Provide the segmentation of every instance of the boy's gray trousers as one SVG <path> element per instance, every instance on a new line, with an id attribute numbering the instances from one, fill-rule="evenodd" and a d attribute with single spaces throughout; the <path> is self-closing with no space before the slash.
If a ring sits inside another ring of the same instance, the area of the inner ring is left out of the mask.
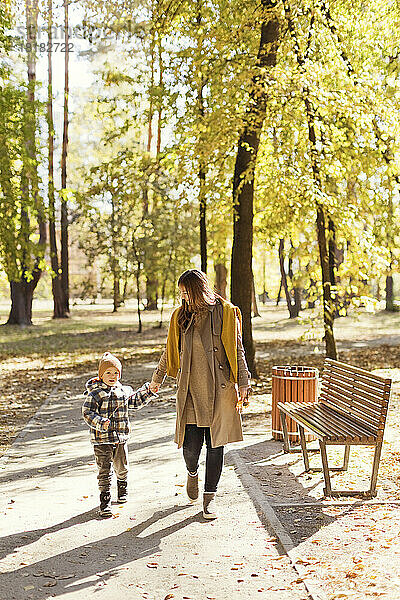
<path id="1" fill-rule="evenodd" d="M 98 474 L 97 478 L 100 491 L 109 491 L 111 486 L 112 474 L 112 466 L 113 466 L 117 479 L 121 481 L 126 481 L 127 479 L 129 467 L 128 462 L 128 452 L 127 443 L 122 444 L 94 444 L 94 453 L 98 470 Z"/>

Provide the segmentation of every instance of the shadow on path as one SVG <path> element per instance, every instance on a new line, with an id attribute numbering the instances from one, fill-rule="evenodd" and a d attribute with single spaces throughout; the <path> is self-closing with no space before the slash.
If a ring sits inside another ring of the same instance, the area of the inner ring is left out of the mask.
<path id="1" fill-rule="evenodd" d="M 92 588 L 97 584 L 118 576 L 120 569 L 131 562 L 153 554 L 160 550 L 160 543 L 162 539 L 182 529 L 195 522 L 205 523 L 200 512 L 146 536 L 140 536 L 147 528 L 161 520 L 188 507 L 188 505 L 176 506 L 177 505 L 156 512 L 148 519 L 143 522 L 120 534 L 76 547 L 68 551 L 10 572 L 2 574 L 0 586 L 0 591 L 9 592 L 4 597 L 17 599 L 21 598 L 23 586 L 29 584 L 35 584 L 35 589 L 29 591 L 29 598 L 36 600 L 43 600 L 51 596 L 56 597 L 64 594 Z M 37 539 L 44 534 L 91 520 L 95 517 L 93 511 L 89 511 L 46 530 L 42 529 L 28 534 Z M 40 589 L 48 580 L 57 581 L 57 585 L 50 588 Z M 17 590 L 19 582 L 21 586 L 19 595 L 11 596 L 10 590 Z M 61 576 L 71 575 L 69 579 L 58 579 L 56 575 Z M 112 566 L 107 559 L 113 554 Z M 14 545 L 19 542 L 19 537 L 15 536 Z M 51 579 L 46 577 L 41 573 L 53 575 Z M 81 582 L 75 580 L 86 580 Z"/>
<path id="2" fill-rule="evenodd" d="M 290 537 L 295 547 L 314 535 L 322 528 L 336 521 L 337 517 L 330 516 L 323 511 L 324 507 L 321 503 L 321 498 L 315 498 L 309 494 L 320 483 L 320 479 L 309 487 L 305 488 L 296 476 L 291 472 L 289 465 L 302 460 L 302 454 L 287 454 L 287 464 L 274 462 L 274 458 L 282 456 L 281 443 L 271 439 L 265 440 L 234 451 L 244 462 L 248 472 L 254 479 L 253 489 L 244 482 L 245 477 L 236 467 L 233 456 L 228 452 L 225 458 L 226 463 L 235 466 L 236 473 L 241 480 L 244 488 L 253 502 L 257 510 L 259 510 L 257 499 L 260 493 L 269 504 L 285 530 Z M 340 514 L 341 518 L 345 514 L 360 506 L 363 502 L 356 501 Z M 261 519 L 267 527 L 271 525 L 261 515 Z"/>

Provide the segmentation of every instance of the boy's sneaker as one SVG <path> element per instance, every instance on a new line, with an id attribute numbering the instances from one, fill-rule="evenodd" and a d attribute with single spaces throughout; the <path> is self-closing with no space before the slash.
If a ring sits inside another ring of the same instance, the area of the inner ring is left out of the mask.
<path id="1" fill-rule="evenodd" d="M 118 500 L 119 503 L 126 503 L 128 498 L 127 489 L 127 481 L 117 480 Z"/>
<path id="2" fill-rule="evenodd" d="M 215 499 L 215 493 L 204 492 L 203 497 L 203 517 L 206 519 L 216 519 L 218 515 L 217 515 Z"/>
<path id="3" fill-rule="evenodd" d="M 110 491 L 103 491 L 101 492 L 100 493 L 100 506 L 99 513 L 101 517 L 106 518 L 111 517 L 112 515 L 111 504 L 111 495 Z"/>
<path id="4" fill-rule="evenodd" d="M 188 497 L 191 502 L 195 502 L 198 498 L 199 493 L 198 482 L 198 473 L 192 474 L 188 471 L 187 478 L 187 482 L 186 489 Z"/>

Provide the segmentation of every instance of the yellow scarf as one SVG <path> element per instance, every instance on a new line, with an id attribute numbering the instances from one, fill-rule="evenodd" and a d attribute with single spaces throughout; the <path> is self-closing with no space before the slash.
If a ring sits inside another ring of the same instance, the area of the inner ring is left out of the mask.
<path id="1" fill-rule="evenodd" d="M 242 327 L 242 322 L 240 309 L 224 299 L 222 299 L 223 309 L 223 321 L 221 338 L 229 363 L 231 370 L 231 380 L 237 382 L 238 369 L 237 364 L 237 339 L 238 333 L 241 333 Z M 166 347 L 167 375 L 172 377 L 176 377 L 180 365 L 179 352 L 179 329 L 177 321 L 179 308 L 173 312 L 171 317 L 167 339 Z"/>

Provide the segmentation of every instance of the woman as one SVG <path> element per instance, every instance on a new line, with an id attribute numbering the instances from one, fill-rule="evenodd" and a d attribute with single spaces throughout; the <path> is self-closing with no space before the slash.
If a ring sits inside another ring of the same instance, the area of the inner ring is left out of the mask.
<path id="1" fill-rule="evenodd" d="M 242 404 L 248 395 L 250 374 L 247 369 L 241 337 L 241 315 L 239 309 L 213 291 L 205 274 L 197 269 L 189 269 L 180 276 L 178 283 L 183 303 L 171 316 L 166 347 L 152 378 L 150 390 L 157 393 L 166 375 L 176 378 L 177 390 L 175 441 L 180 449 L 183 445 L 183 455 L 188 473 L 186 490 L 190 500 L 195 501 L 198 497 L 198 469 L 200 453 L 205 440 L 206 446 L 206 465 L 203 501 L 203 516 L 207 519 L 216 519 L 215 496 L 222 471 L 224 444 L 243 440 L 240 414 Z"/>

